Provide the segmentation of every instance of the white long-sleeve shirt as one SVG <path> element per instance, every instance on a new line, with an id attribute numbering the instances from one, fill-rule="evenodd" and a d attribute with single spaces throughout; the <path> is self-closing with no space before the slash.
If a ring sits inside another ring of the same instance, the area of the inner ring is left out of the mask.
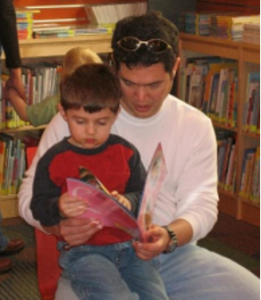
<path id="1" fill-rule="evenodd" d="M 165 100 L 159 112 L 151 118 L 142 119 L 131 116 L 122 108 L 113 128 L 112 132 L 125 138 L 136 146 L 140 152 L 143 163 L 147 169 L 158 142 L 161 142 L 167 166 L 168 173 L 161 188 L 154 212 L 153 222 L 159 225 L 166 225 L 178 218 L 186 219 L 193 227 L 193 241 L 203 238 L 211 230 L 217 219 L 217 204 L 218 200 L 217 187 L 217 150 L 215 134 L 210 119 L 196 109 L 170 95 Z M 41 228 L 38 222 L 34 220 L 29 207 L 32 195 L 33 179 L 37 162 L 46 150 L 66 136 L 70 134 L 66 123 L 58 113 L 46 128 L 39 145 L 37 153 L 24 179 L 19 192 L 19 213 L 31 225 Z"/>

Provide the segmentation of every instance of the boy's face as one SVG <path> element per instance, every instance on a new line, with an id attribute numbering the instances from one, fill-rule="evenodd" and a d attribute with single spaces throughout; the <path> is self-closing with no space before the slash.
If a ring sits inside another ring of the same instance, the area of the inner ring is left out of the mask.
<path id="1" fill-rule="evenodd" d="M 139 65 L 130 69 L 123 63 L 121 63 L 118 73 L 123 93 L 121 103 L 124 109 L 133 116 L 140 118 L 149 118 L 156 114 L 159 110 L 164 100 L 170 91 L 173 83 L 173 79 L 175 75 L 176 65 L 174 67 L 172 76 L 166 72 L 162 63 L 155 64 L 151 66 L 147 67 Z"/>
<path id="2" fill-rule="evenodd" d="M 87 149 L 93 149 L 98 147 L 105 143 L 108 138 L 113 124 L 118 114 L 113 113 L 109 108 L 105 108 L 98 112 L 91 113 L 85 112 L 83 108 L 77 109 L 69 109 L 64 111 L 60 105 L 60 112 L 64 119 L 68 124 L 71 135 L 70 142 L 76 146 Z"/>

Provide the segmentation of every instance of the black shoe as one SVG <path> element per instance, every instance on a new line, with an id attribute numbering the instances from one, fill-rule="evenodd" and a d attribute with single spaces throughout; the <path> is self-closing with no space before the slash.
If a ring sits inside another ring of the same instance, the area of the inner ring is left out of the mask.
<path id="1" fill-rule="evenodd" d="M 3 255 L 8 255 L 16 253 L 20 251 L 24 248 L 25 245 L 23 241 L 19 239 L 14 239 L 10 240 L 7 246 L 4 250 L 0 251 L 0 256 Z"/>
<path id="2" fill-rule="evenodd" d="M 1 274 L 8 271 L 12 268 L 13 264 L 13 263 L 10 259 L 6 258 L 2 258 L 1 260 L 0 258 L 0 274 Z"/>

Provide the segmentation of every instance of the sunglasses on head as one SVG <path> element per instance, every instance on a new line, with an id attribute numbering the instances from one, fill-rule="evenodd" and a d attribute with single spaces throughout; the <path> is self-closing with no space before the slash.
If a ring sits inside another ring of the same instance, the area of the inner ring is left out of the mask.
<path id="1" fill-rule="evenodd" d="M 168 43 L 163 40 L 159 39 L 153 39 L 146 41 L 142 41 L 135 37 L 129 36 L 123 38 L 117 42 L 117 45 L 121 48 L 126 51 L 137 51 L 141 46 L 142 45 L 146 45 L 148 50 L 153 53 L 158 54 L 163 52 L 167 50 L 168 49 L 172 49 L 172 48 Z"/>

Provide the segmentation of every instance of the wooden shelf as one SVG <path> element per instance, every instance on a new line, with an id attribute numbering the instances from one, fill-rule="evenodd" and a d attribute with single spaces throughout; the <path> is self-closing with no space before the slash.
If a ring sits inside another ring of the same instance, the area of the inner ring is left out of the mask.
<path id="1" fill-rule="evenodd" d="M 10 218 L 19 216 L 17 203 L 18 199 L 17 199 L 16 195 L 9 195 L 7 196 L 1 195 L 0 200 L 0 208 L 2 215 L 3 218 Z"/>
<path id="2" fill-rule="evenodd" d="M 232 216 L 236 218 L 237 218 L 238 204 L 236 195 L 220 190 L 219 191 L 219 197 L 220 199 L 218 205 L 219 210 L 224 213 Z"/>
<path id="3" fill-rule="evenodd" d="M 111 34 L 101 34 L 97 35 L 90 35 L 74 37 L 60 38 L 37 39 L 19 40 L 20 50 L 20 54 L 21 58 L 28 58 L 49 57 L 62 56 L 69 50 L 74 47 L 87 47 L 93 51 L 100 54 L 105 53 L 111 53 Z"/>
<path id="4" fill-rule="evenodd" d="M 246 148 L 256 147 L 259 145 L 260 135 L 258 134 L 245 132 L 243 129 L 243 119 L 246 90 L 247 74 L 250 72 L 257 72 L 260 68 L 260 45 L 241 42 L 236 42 L 228 40 L 220 39 L 213 37 L 206 37 L 182 33 L 180 34 L 181 42 L 181 63 L 182 65 L 179 71 L 178 86 L 179 86 L 178 90 L 180 94 L 182 83 L 180 82 L 182 66 L 185 66 L 186 59 L 193 57 L 216 56 L 228 59 L 232 59 L 236 61 L 238 66 L 238 97 L 237 128 L 233 129 L 221 124 L 213 122 L 214 127 L 236 132 L 237 136 L 237 164 L 236 186 L 237 186 L 235 194 L 231 194 L 221 190 L 219 192 L 220 197 L 219 210 L 236 218 L 250 223 L 255 225 L 260 226 L 260 207 L 246 200 L 239 197 L 239 188 L 241 180 L 243 156 Z"/>
<path id="5" fill-rule="evenodd" d="M 20 44 L 20 52 L 21 58 L 46 57 L 58 56 L 62 56 L 69 50 L 74 47 L 88 47 L 93 51 L 97 53 L 108 53 L 112 51 L 110 46 L 111 40 L 111 35 L 106 34 L 104 35 L 93 35 L 83 36 L 68 38 L 44 39 L 36 39 L 21 41 Z"/>
<path id="6" fill-rule="evenodd" d="M 24 40 L 20 41 L 20 54 L 22 59 L 40 58 L 43 57 L 47 58 L 50 57 L 62 57 L 69 50 L 74 47 L 87 47 L 95 52 L 100 54 L 107 53 L 111 52 L 111 34 L 100 34 L 98 35 L 93 35 L 74 37 L 70 38 L 40 39 L 36 39 Z M 17 203 L 17 199 L 16 195 L 5 196 L 3 194 L 0 198 L 0 207 L 3 217 L 4 218 L 8 218 L 15 217 L 19 216 L 18 211 Z M 43 126 L 36 127 L 30 126 L 25 126 L 25 127 L 10 129 L 1 129 L 0 132 L 13 133 L 17 133 L 17 135 L 24 131 L 33 131 L 46 128 Z"/>

